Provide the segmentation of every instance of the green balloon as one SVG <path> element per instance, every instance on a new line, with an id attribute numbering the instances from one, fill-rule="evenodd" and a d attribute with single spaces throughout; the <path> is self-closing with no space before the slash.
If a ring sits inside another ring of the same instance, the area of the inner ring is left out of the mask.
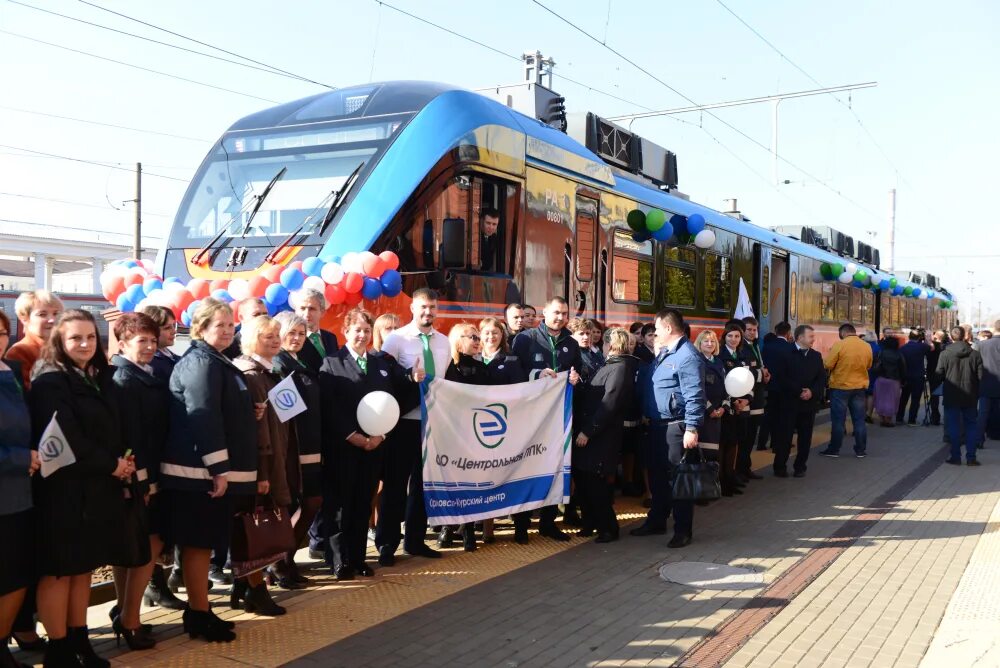
<path id="1" fill-rule="evenodd" d="M 898 283 L 898 281 L 895 277 L 891 277 L 889 281 L 889 288 L 893 288 L 897 287 Z"/>
<path id="2" fill-rule="evenodd" d="M 862 283 L 864 282 L 866 276 L 865 272 L 861 270 L 857 270 L 853 275 L 853 279 Z"/>
<path id="3" fill-rule="evenodd" d="M 820 273 L 823 278 L 828 280 L 833 278 L 834 274 L 833 273 L 832 266 L 828 263 L 825 262 L 820 265 Z"/>
<path id="4" fill-rule="evenodd" d="M 643 232 L 646 228 L 646 216 L 640 209 L 636 209 L 629 212 L 627 216 L 627 224 L 634 232 Z"/>
<path id="5" fill-rule="evenodd" d="M 835 279 L 845 272 L 845 267 L 840 263 L 833 263 L 832 268 L 832 274 Z"/>
<path id="6" fill-rule="evenodd" d="M 904 289 L 903 294 L 908 297 L 912 296 L 913 290 L 914 289 L 910 286 L 906 286 Z"/>
<path id="7" fill-rule="evenodd" d="M 645 221 L 646 229 L 650 232 L 658 231 L 666 222 L 666 214 L 662 210 L 656 209 L 652 209 L 645 215 Z"/>

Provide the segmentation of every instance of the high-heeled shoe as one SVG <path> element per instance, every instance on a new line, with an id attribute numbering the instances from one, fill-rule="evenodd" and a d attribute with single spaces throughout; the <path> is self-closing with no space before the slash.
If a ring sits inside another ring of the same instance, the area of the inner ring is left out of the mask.
<path id="1" fill-rule="evenodd" d="M 143 596 L 143 603 L 150 607 L 160 607 L 165 609 L 178 610 L 183 610 L 185 606 L 185 602 L 177 597 L 174 592 L 168 585 L 167 577 L 162 566 L 158 564 L 154 567 L 150 581 L 147 586 Z"/>
<path id="2" fill-rule="evenodd" d="M 39 636 L 34 640 L 29 641 L 21 640 L 17 635 L 13 634 L 7 639 L 7 645 L 14 641 L 20 650 L 28 652 L 32 651 L 37 652 L 45 651 L 47 644 L 46 639 Z"/>
<path id="3" fill-rule="evenodd" d="M 27 664 L 22 663 L 14 659 L 8 648 L 8 643 L 0 644 L 0 668 L 32 668 Z"/>
<path id="4" fill-rule="evenodd" d="M 199 611 L 186 608 L 182 616 L 183 629 L 191 639 L 201 637 L 210 642 L 232 642 L 236 636 L 233 630 L 217 623 L 213 613 L 206 611 Z"/>
<path id="5" fill-rule="evenodd" d="M 230 595 L 229 604 L 230 608 L 235 610 L 243 608 L 242 602 L 246 597 L 249 587 L 247 580 L 244 578 L 237 578 L 234 582 L 230 590 Z"/>
<path id="6" fill-rule="evenodd" d="M 110 668 L 111 662 L 97 655 L 90 642 L 88 627 L 82 626 L 80 627 L 69 627 L 67 630 L 67 639 L 72 650 L 85 668 Z"/>
<path id="7" fill-rule="evenodd" d="M 278 616 L 286 614 L 286 609 L 274 602 L 264 583 L 261 583 L 253 587 L 249 587 L 244 599 L 244 609 L 245 611 L 265 616 Z"/>
<path id="8" fill-rule="evenodd" d="M 120 616 L 116 616 L 113 620 L 112 627 L 116 640 L 116 647 L 120 647 L 121 638 L 124 638 L 129 649 L 133 651 L 142 650 L 147 650 L 155 647 L 156 641 L 149 632 L 143 629 L 142 625 L 135 629 L 129 629 L 124 626 Z"/>
<path id="9" fill-rule="evenodd" d="M 109 618 L 113 626 L 116 620 L 116 619 L 120 617 L 120 610 L 117 604 L 109 610 Z M 140 624 L 140 628 L 148 635 L 152 632 L 152 624 Z"/>

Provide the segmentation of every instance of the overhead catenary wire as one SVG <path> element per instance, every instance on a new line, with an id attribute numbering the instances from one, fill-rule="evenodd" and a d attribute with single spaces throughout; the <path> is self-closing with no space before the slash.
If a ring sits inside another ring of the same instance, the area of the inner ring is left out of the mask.
<path id="1" fill-rule="evenodd" d="M 114 207 L 109 204 L 98 204 L 48 197 L 26 194 L 0 191 L 0 196 L 21 198 L 80 207 L 91 208 L 109 211 L 124 211 Z M 162 217 L 168 218 L 173 217 L 166 214 L 143 211 L 143 216 Z"/>
<path id="2" fill-rule="evenodd" d="M 106 162 L 73 157 L 16 146 L 0 144 L 0 148 L 4 148 L 41 156 L 97 166 L 132 173 L 133 173 L 135 168 L 125 167 L 118 163 Z M 188 180 L 146 171 L 143 171 L 143 175 L 184 183 L 188 183 Z"/>
<path id="3" fill-rule="evenodd" d="M 176 139 L 205 143 L 213 141 L 209 139 L 193 137 L 148 129 L 139 128 L 117 124 L 73 117 L 34 110 L 26 109 L 15 107 L 0 105 L 1 110 L 63 120 L 97 126 L 130 131 L 140 133 Z"/>

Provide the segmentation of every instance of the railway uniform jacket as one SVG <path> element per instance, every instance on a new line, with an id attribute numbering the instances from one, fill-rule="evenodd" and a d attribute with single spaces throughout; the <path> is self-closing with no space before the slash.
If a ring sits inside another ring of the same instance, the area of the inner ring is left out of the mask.
<path id="1" fill-rule="evenodd" d="M 751 359 L 752 354 L 745 346 L 741 346 L 736 351 L 732 351 L 723 344 L 720 349 L 718 357 L 721 358 L 722 364 L 727 376 L 734 368 L 741 367 L 751 368 Z M 755 390 L 748 394 L 741 397 L 733 397 L 733 399 L 743 399 L 752 400 L 757 386 L 756 382 L 757 374 L 754 372 L 755 382 Z M 727 409 L 727 414 L 731 414 L 736 415 L 735 408 L 731 407 Z M 738 414 L 744 416 L 749 415 L 749 409 L 745 409 Z"/>
<path id="2" fill-rule="evenodd" d="M 25 511 L 32 507 L 32 486 L 28 471 L 31 459 L 30 451 L 33 444 L 31 430 L 31 419 L 25 395 L 20 366 L 17 362 L 7 361 L 10 371 L 0 371 L 0 515 L 7 515 Z"/>
<path id="3" fill-rule="evenodd" d="M 748 365 L 754 376 L 755 382 L 749 408 L 749 416 L 762 415 L 764 411 L 765 401 L 765 386 L 763 372 L 765 366 L 759 345 L 759 339 L 752 342 L 748 340 L 744 340 L 743 346 Z"/>
<path id="4" fill-rule="evenodd" d="M 335 356 L 339 348 L 339 343 L 336 335 L 321 328 L 318 332 L 323 350 L 317 348 L 312 339 L 313 334 L 307 334 L 306 340 L 298 355 L 301 360 L 309 367 L 318 373 L 322 366 L 325 358 Z"/>
<path id="5" fill-rule="evenodd" d="M 281 380 L 281 376 L 273 368 L 269 369 L 260 361 L 245 354 L 232 361 L 244 374 L 254 404 L 267 402 L 263 418 L 255 421 L 257 450 L 257 482 L 267 481 L 269 485 L 269 495 L 276 505 L 283 507 L 291 506 L 293 493 L 289 480 L 289 467 L 290 423 L 280 421 L 276 411 L 268 400 L 268 394 Z M 295 488 L 294 493 L 298 497 L 299 490 Z M 297 462 L 292 462 L 297 471 Z M 296 488 L 298 483 L 296 474 Z"/>
<path id="6" fill-rule="evenodd" d="M 686 338 L 682 337 L 675 343 L 674 347 L 662 349 L 656 359 L 640 373 L 640 394 L 645 417 L 657 423 L 683 422 L 687 429 L 700 429 L 704 421 L 705 411 L 705 370 L 701 360 L 702 356 Z"/>
<path id="7" fill-rule="evenodd" d="M 943 378 L 943 404 L 945 408 L 977 408 L 980 392 L 980 381 L 983 375 L 983 363 L 979 352 L 975 350 L 965 341 L 954 342 L 943 351 L 939 359 L 937 371 Z"/>
<path id="8" fill-rule="evenodd" d="M 319 374 L 287 351 L 282 351 L 274 359 L 274 368 L 284 378 L 291 374 L 297 390 L 302 397 L 307 409 L 290 420 L 290 430 L 298 455 L 302 478 L 302 496 L 308 497 L 321 495 L 322 465 L 324 454 L 322 448 L 322 401 Z"/>
<path id="9" fill-rule="evenodd" d="M 167 383 L 120 355 L 114 355 L 111 361 L 114 369 L 113 380 L 118 389 L 116 396 L 120 416 L 124 447 L 131 450 L 135 458 L 136 476 L 139 493 L 156 493 L 160 470 L 160 462 L 165 445 L 169 428 L 170 400 L 171 396 Z"/>
<path id="10" fill-rule="evenodd" d="M 206 492 L 212 489 L 212 476 L 226 474 L 228 481 L 227 493 L 237 495 L 256 495 L 257 469 L 257 428 L 253 404 L 245 376 L 228 358 L 203 341 L 195 340 L 175 367 L 169 385 L 171 395 L 170 430 L 161 465 L 160 488 Z"/>
<path id="11" fill-rule="evenodd" d="M 537 379 L 543 369 L 552 369 L 558 372 L 568 371 L 572 368 L 582 375 L 583 363 L 578 344 L 567 328 L 563 328 L 556 337 L 550 336 L 543 321 L 538 327 L 523 331 L 515 337 L 512 346 L 512 353 L 518 357 L 530 380 Z"/>
<path id="12" fill-rule="evenodd" d="M 729 405 L 729 399 L 725 389 L 724 381 L 726 372 L 720 357 L 716 355 L 710 360 L 702 354 L 702 359 L 705 369 L 705 420 L 699 432 L 699 444 L 703 449 L 718 451 L 720 447 L 722 417 L 711 418 L 709 415 L 720 408 L 726 409 Z"/>
<path id="13" fill-rule="evenodd" d="M 488 371 L 489 385 L 502 385 L 519 383 L 528 381 L 527 375 L 522 366 L 519 359 L 515 355 L 499 353 L 488 362 L 483 361 Z"/>
<path id="14" fill-rule="evenodd" d="M 578 411 L 574 418 L 574 432 L 585 434 L 589 439 L 586 446 L 573 445 L 572 464 L 574 468 L 602 475 L 613 474 L 616 469 L 622 446 L 625 416 L 634 399 L 635 381 L 640 362 L 634 355 L 612 356 L 586 384 L 580 386 Z"/>
<path id="15" fill-rule="evenodd" d="M 151 363 L 153 370 L 153 375 L 162 380 L 164 383 L 169 384 L 170 377 L 176 364 L 180 358 L 171 351 L 157 350 Z"/>

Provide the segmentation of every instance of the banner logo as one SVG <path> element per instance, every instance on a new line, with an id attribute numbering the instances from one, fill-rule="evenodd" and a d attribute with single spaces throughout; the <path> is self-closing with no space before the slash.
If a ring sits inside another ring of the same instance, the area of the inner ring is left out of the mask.
<path id="1" fill-rule="evenodd" d="M 488 449 L 496 448 L 502 443 L 507 432 L 507 419 L 508 409 L 506 405 L 501 403 L 495 403 L 479 408 L 473 408 L 473 430 L 479 443 L 484 447 Z"/>

